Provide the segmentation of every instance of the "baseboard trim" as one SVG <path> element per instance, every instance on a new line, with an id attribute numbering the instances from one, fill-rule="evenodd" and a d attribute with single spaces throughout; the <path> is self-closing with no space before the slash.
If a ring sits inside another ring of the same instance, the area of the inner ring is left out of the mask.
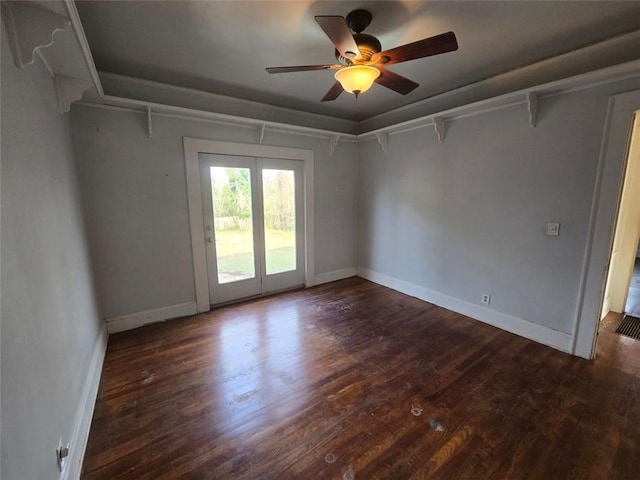
<path id="1" fill-rule="evenodd" d="M 315 285 L 318 285 L 335 281 L 355 276 L 357 275 L 357 267 L 350 267 L 328 272 L 319 274 L 315 276 Z"/>
<path id="2" fill-rule="evenodd" d="M 496 327 L 565 352 L 570 352 L 572 338 L 570 334 L 539 325 L 520 318 L 499 312 L 495 310 L 477 305 L 389 276 L 358 266 L 357 271 L 358 276 L 400 292 L 409 295 L 491 325 Z"/>
<path id="3" fill-rule="evenodd" d="M 184 303 L 119 316 L 108 318 L 105 320 L 109 334 L 116 333 L 137 328 L 147 324 L 197 314 L 197 303 L 194 301 Z"/>
<path id="4" fill-rule="evenodd" d="M 79 480 L 83 461 L 88 439 L 102 371 L 103 364 L 105 358 L 108 339 L 108 333 L 104 327 L 96 343 L 87 375 L 75 420 L 73 429 L 70 440 L 70 457 L 66 468 L 61 475 L 61 480 Z"/>

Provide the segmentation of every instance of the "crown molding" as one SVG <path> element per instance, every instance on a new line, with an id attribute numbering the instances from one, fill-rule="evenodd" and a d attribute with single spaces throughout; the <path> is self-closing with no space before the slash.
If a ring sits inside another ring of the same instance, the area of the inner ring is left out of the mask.
<path id="1" fill-rule="evenodd" d="M 637 51 L 637 47 L 640 43 L 640 30 L 635 30 L 558 55 L 471 83 L 457 87 L 437 95 L 414 102 L 362 120 L 359 125 L 359 134 L 430 115 L 435 115 L 459 107 L 477 103 L 484 100 L 495 99 L 511 93 L 529 90 L 535 91 L 540 85 L 551 85 L 557 82 L 563 83 L 569 79 L 579 79 L 583 75 L 589 75 L 595 71 L 605 71 L 609 68 L 638 60 L 638 54 L 622 56 L 616 61 L 612 60 L 617 52 Z"/>
<path id="2" fill-rule="evenodd" d="M 388 152 L 391 136 L 416 129 L 432 127 L 440 143 L 445 141 L 447 123 L 460 119 L 519 105 L 524 106 L 523 118 L 533 129 L 537 124 L 537 106 L 540 99 L 567 94 L 586 89 L 634 78 L 640 78 L 640 60 L 634 61 L 552 82 L 532 88 L 499 96 L 388 126 L 357 135 L 344 133 L 334 130 L 320 129 L 284 123 L 267 121 L 169 105 L 121 97 L 106 95 L 98 102 L 81 102 L 81 104 L 98 107 L 115 108 L 145 113 L 148 118 L 148 133 L 151 137 L 151 114 L 161 116 L 211 122 L 228 125 L 254 128 L 257 133 L 256 143 L 261 143 L 266 130 L 284 133 L 290 133 L 328 139 L 329 154 L 333 154 L 339 141 L 360 142 L 376 139 L 384 152 Z"/>
<path id="3" fill-rule="evenodd" d="M 78 102 L 79 105 L 145 114 L 147 121 L 147 135 L 151 138 L 153 130 L 152 125 L 154 116 L 199 121 L 239 127 L 250 128 L 256 131 L 256 143 L 262 145 L 265 131 L 300 135 L 326 139 L 329 152 L 333 156 L 337 145 L 341 141 L 353 143 L 358 141 L 357 135 L 296 125 L 261 120 L 175 106 L 120 97 L 105 95 L 100 102 L 86 101 Z"/>
<path id="4" fill-rule="evenodd" d="M 236 117 L 250 118 L 255 120 L 283 124 L 293 124 L 323 130 L 328 130 L 346 134 L 356 135 L 359 123 L 355 121 L 292 109 L 200 90 L 107 72 L 99 72 L 102 83 L 111 96 L 134 99 L 158 104 L 179 106 L 193 110 L 198 110 Z"/>
<path id="5" fill-rule="evenodd" d="M 80 19 L 74 0 L 63 0 L 64 6 L 69 17 L 81 55 L 88 70 L 94 87 L 100 97 L 104 96 L 104 92 L 86 36 L 82 25 Z"/>
<path id="6" fill-rule="evenodd" d="M 556 81 L 534 87 L 469 104 L 376 129 L 358 135 L 358 141 L 367 141 L 376 138 L 381 144 L 382 148 L 386 152 L 388 148 L 388 137 L 384 144 L 380 139 L 382 135 L 390 136 L 420 128 L 433 127 L 440 142 L 444 141 L 446 123 L 456 120 L 518 105 L 523 105 L 527 108 L 523 113 L 523 120 L 527 120 L 532 129 L 537 125 L 537 106 L 540 99 L 567 94 L 586 89 L 634 78 L 640 78 L 640 59 L 630 62 Z"/>
<path id="7" fill-rule="evenodd" d="M 632 32 L 494 77 L 358 122 L 311 113 L 169 85 L 102 72 L 98 74 L 73 0 L 63 0 L 83 59 L 97 94 L 97 98 L 87 98 L 86 104 L 141 112 L 147 115 L 147 135 L 151 137 L 153 117 L 157 115 L 247 127 L 256 130 L 256 143 L 263 143 L 265 131 L 292 133 L 327 139 L 329 152 L 333 154 L 339 141 L 359 142 L 377 139 L 384 152 L 388 151 L 391 136 L 417 128 L 432 127 L 440 142 L 445 142 L 447 124 L 455 120 L 522 104 L 525 108 L 522 118 L 534 129 L 538 123 L 537 110 L 539 100 L 552 96 L 565 94 L 614 82 L 640 77 L 640 59 L 538 85 L 448 109 L 443 109 L 403 121 L 397 119 L 435 105 L 454 101 L 454 97 L 459 100 L 476 88 L 490 84 L 508 85 L 515 77 L 593 55 L 602 55 L 617 45 L 625 45 L 640 39 L 640 31 Z M 120 90 L 128 90 L 138 95 L 116 96 L 104 94 L 102 85 L 105 81 L 112 85 L 120 81 Z M 209 109 L 182 107 L 179 100 L 192 105 L 208 105 Z M 228 113 L 236 109 L 244 113 L 240 115 Z M 150 97 L 164 98 L 161 103 Z M 256 111 L 264 118 L 256 118 Z M 383 124 L 379 129 L 371 126 Z"/>

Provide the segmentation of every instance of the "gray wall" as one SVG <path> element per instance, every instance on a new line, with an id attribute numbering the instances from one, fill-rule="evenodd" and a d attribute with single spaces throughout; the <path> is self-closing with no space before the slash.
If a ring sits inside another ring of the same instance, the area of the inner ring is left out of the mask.
<path id="1" fill-rule="evenodd" d="M 105 318 L 194 301 L 195 296 L 188 215 L 184 158 L 182 136 L 249 143 L 256 143 L 256 128 L 236 127 L 158 116 L 153 116 L 153 138 L 146 136 L 146 116 L 136 113 L 73 105 L 72 115 L 75 143 L 87 212 L 87 220 L 101 307 Z M 325 139 L 272 132 L 266 130 L 263 144 L 313 149 L 315 158 L 315 214 L 316 274 L 356 266 L 357 202 L 357 144 L 340 142 L 333 157 L 329 153 L 329 142 Z"/>
<path id="2" fill-rule="evenodd" d="M 68 115 L 63 117 L 58 112 L 53 81 L 39 60 L 20 71 L 14 66 L 3 23 L 1 68 L 2 120 L 1 156 L 2 160 L 1 196 L 2 264 L 1 410 L 2 424 L 1 476 L 5 480 L 34 480 L 58 478 L 55 452 L 60 436 L 66 443 L 70 440 L 93 353 L 103 339 L 104 331 L 96 305 L 88 250 L 84 228 Z"/>
<path id="3" fill-rule="evenodd" d="M 529 128 L 526 107 L 521 105 L 448 122 L 445 142 L 441 145 L 432 129 L 421 129 L 390 136 L 388 153 L 383 153 L 375 140 L 360 144 L 359 233 L 359 266 L 474 304 L 479 304 L 482 293 L 491 293 L 491 309 L 570 334 L 573 324 L 597 164 L 609 94 L 640 88 L 637 80 L 542 99 L 539 104 L 537 128 Z M 544 233 L 546 222 L 561 222 L 560 237 L 546 237 Z"/>

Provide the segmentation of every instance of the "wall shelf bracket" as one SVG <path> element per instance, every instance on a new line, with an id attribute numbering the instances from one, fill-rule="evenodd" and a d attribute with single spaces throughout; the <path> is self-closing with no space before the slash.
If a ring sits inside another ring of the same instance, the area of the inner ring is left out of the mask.
<path id="1" fill-rule="evenodd" d="M 153 134 L 152 121 L 152 115 L 151 108 L 152 107 L 148 106 L 146 107 L 147 113 L 147 134 L 149 138 L 152 138 Z"/>
<path id="2" fill-rule="evenodd" d="M 330 155 L 333 155 L 338 144 L 340 139 L 340 135 L 335 135 L 329 139 L 329 145 Z"/>
<path id="3" fill-rule="evenodd" d="M 445 122 L 443 118 L 439 117 L 433 117 L 433 124 L 438 137 L 439 142 L 443 144 L 445 137 Z"/>
<path id="4" fill-rule="evenodd" d="M 85 90 L 89 89 L 93 86 L 92 82 L 75 78 L 59 75 L 55 75 L 54 79 L 58 102 L 59 112 L 63 114 L 70 111 L 71 105 L 73 102 L 81 99 Z"/>
<path id="5" fill-rule="evenodd" d="M 263 144 L 264 136 L 266 128 L 266 124 L 262 123 L 256 127 L 257 129 L 258 144 L 262 145 Z"/>
<path id="6" fill-rule="evenodd" d="M 36 50 L 41 47 L 52 46 L 54 33 L 65 29 L 71 25 L 70 20 L 66 17 L 52 12 L 30 2 L 20 1 L 2 1 L 2 14 L 6 24 L 10 47 L 16 66 L 21 69 L 34 62 Z"/>
<path id="7" fill-rule="evenodd" d="M 388 146 L 389 134 L 385 132 L 381 132 L 375 134 L 380 145 L 382 149 L 385 154 L 388 150 Z"/>
<path id="8" fill-rule="evenodd" d="M 527 107 L 529 115 L 529 124 L 532 128 L 536 126 L 537 122 L 538 95 L 532 91 L 527 94 Z"/>

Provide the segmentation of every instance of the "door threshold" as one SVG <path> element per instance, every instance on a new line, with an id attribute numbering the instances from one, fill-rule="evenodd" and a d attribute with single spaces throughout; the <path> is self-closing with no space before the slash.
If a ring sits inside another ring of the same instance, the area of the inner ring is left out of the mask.
<path id="1" fill-rule="evenodd" d="M 298 285 L 296 286 L 276 291 L 255 295 L 251 296 L 210 305 L 211 310 L 222 308 L 227 306 L 240 304 L 277 295 L 294 291 L 306 289 L 306 285 Z"/>

